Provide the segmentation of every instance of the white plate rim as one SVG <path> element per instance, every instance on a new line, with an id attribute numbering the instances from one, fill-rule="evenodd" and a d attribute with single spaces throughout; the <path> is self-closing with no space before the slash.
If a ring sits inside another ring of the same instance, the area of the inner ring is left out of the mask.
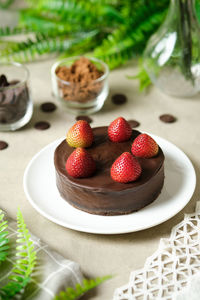
<path id="1" fill-rule="evenodd" d="M 63 227 L 82 232 L 90 233 L 95 234 L 103 234 L 108 235 L 117 234 L 121 234 L 140 231 L 156 226 L 172 218 L 185 207 L 190 200 L 195 190 L 196 184 L 196 175 L 195 170 L 192 163 L 186 154 L 178 147 L 172 143 L 165 139 L 159 136 L 152 134 L 147 133 L 156 140 L 157 138 L 163 142 L 168 144 L 176 149 L 176 151 L 180 151 L 183 156 L 185 161 L 190 168 L 190 170 L 193 184 L 185 200 L 180 206 L 165 218 L 159 221 L 159 219 L 149 226 L 140 226 L 136 229 L 127 228 L 119 231 L 119 229 L 115 230 L 104 230 L 100 228 L 99 230 L 80 226 L 78 225 L 74 225 L 69 223 L 67 224 L 52 216 L 41 209 L 34 201 L 30 195 L 27 186 L 28 173 L 32 165 L 37 159 L 41 154 L 43 152 L 47 149 L 55 145 L 54 150 L 58 144 L 66 138 L 64 137 L 60 138 L 50 143 L 44 147 L 37 153 L 32 157 L 25 170 L 23 178 L 23 186 L 25 194 L 29 202 L 33 207 L 36 211 L 49 220 Z M 110 216 L 101 216 L 97 215 L 98 218 L 110 218 Z M 121 215 L 119 216 L 113 216 L 117 218 L 129 216 L 127 215 Z M 82 211 L 80 212 L 90 216 L 90 214 Z M 78 210 L 74 206 L 73 209 Z M 128 215 L 135 214 L 133 213 Z M 145 207 L 148 208 L 148 206 Z M 91 215 L 94 216 L 96 215 Z"/>

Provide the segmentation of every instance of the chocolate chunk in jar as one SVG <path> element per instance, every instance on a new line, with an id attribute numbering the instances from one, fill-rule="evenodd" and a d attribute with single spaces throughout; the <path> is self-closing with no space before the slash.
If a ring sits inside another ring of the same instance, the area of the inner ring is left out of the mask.
<path id="1" fill-rule="evenodd" d="M 5 75 L 3 73 L 0 77 L 0 87 L 4 87 L 9 86 L 9 84 Z"/>
<path id="2" fill-rule="evenodd" d="M 8 83 L 7 79 L 5 75 L 1 75 L 0 78 L 0 85 L 1 83 L 0 90 L 0 124 L 11 124 L 16 122 L 23 118 L 25 116 L 30 100 L 29 91 L 26 85 L 23 82 L 21 86 L 19 80 L 13 80 L 9 82 Z"/>

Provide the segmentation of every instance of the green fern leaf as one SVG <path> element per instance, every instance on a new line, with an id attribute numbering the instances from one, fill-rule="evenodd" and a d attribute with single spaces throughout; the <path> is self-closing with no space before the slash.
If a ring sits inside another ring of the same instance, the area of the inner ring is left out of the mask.
<path id="1" fill-rule="evenodd" d="M 2 1 L 4 2 L 0 1 L 0 8 L 5 9 L 6 9 L 15 1 L 13 0 L 9 0 L 5 1 Z"/>
<path id="2" fill-rule="evenodd" d="M 89 32 L 83 32 L 80 34 L 71 38 L 67 38 L 65 34 L 63 34 L 56 36 L 51 36 L 44 34 L 37 34 L 34 40 L 29 38 L 23 42 L 15 43 L 13 47 L 7 48 L 1 51 L 0 61 L 12 61 L 14 60 L 20 62 L 24 62 L 31 61 L 37 58 L 42 55 L 49 53 L 56 52 L 62 52 L 81 42 L 85 39 L 87 39 L 97 35 L 98 31 L 97 30 Z"/>
<path id="3" fill-rule="evenodd" d="M 36 11 L 30 10 L 24 10 L 20 11 L 19 25 L 21 28 L 25 28 L 28 30 L 26 31 L 36 32 L 40 32 L 52 34 L 52 32 L 55 33 L 61 33 L 65 32 L 66 34 L 69 33 L 76 32 L 82 29 L 80 24 L 72 24 L 71 22 L 61 21 L 58 20 L 53 18 L 48 18 L 42 15 Z"/>
<path id="4" fill-rule="evenodd" d="M 116 30 L 105 39 L 100 46 L 95 49 L 93 55 L 98 58 L 106 61 L 111 69 L 115 68 L 124 63 L 141 51 L 142 51 L 145 45 L 147 37 L 151 35 L 160 24 L 166 14 L 166 10 L 161 13 L 155 13 L 148 18 L 133 30 L 131 27 L 122 26 Z"/>
<path id="5" fill-rule="evenodd" d="M 0 27 L 0 37 L 11 36 L 19 34 L 23 34 L 28 32 L 29 31 L 24 28 L 17 27 L 13 28 L 12 28 L 5 26 L 7 27 Z"/>
<path id="6" fill-rule="evenodd" d="M 0 292 L 0 296 L 5 300 L 13 299 L 14 296 L 22 291 L 30 281 L 34 268 L 36 261 L 36 253 L 34 250 L 33 244 L 30 239 L 30 235 L 27 228 L 21 212 L 18 208 L 17 219 L 17 238 L 16 257 L 16 261 L 14 265 L 10 276 L 9 277 L 9 282 L 5 286 L 1 288 Z"/>
<path id="7" fill-rule="evenodd" d="M 107 276 L 103 277 L 99 277 L 95 279 L 84 279 L 82 283 L 83 284 L 77 284 L 75 288 L 68 287 L 65 291 L 61 291 L 58 295 L 55 296 L 53 300 L 74 300 L 81 296 L 90 290 L 96 287 L 105 281 L 113 277 L 111 276 Z"/>
<path id="8" fill-rule="evenodd" d="M 7 230 L 6 232 L 7 226 L 8 226 L 7 221 L 4 220 L 5 215 L 4 214 L 2 210 L 0 210 L 0 262 L 4 261 L 6 258 L 8 254 L 9 245 L 8 232 Z"/>
<path id="9" fill-rule="evenodd" d="M 127 76 L 128 79 L 138 79 L 139 81 L 139 90 L 141 91 L 145 90 L 148 86 L 150 86 L 152 82 L 143 66 L 143 61 L 141 58 L 139 61 L 139 70 L 137 74 L 138 75 L 132 76 Z"/>
<path id="10" fill-rule="evenodd" d="M 105 4 L 106 3 L 96 1 L 74 0 L 39 0 L 36 7 L 34 6 L 36 11 L 46 17 L 66 22 L 73 24 L 76 26 L 79 24 L 84 30 L 86 29 L 90 30 L 94 28 L 99 28 L 100 25 L 105 27 L 109 25 L 112 27 L 120 22 L 124 24 L 124 19 L 118 11 L 114 6 Z"/>

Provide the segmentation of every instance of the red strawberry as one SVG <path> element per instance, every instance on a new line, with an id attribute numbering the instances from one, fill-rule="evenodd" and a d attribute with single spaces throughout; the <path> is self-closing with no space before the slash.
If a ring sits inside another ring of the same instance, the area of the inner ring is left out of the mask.
<path id="1" fill-rule="evenodd" d="M 109 125 L 108 130 L 108 135 L 110 140 L 114 142 L 121 142 L 129 140 L 131 136 L 132 132 L 131 126 L 129 124 L 124 118 L 120 117 L 116 119 Z"/>
<path id="2" fill-rule="evenodd" d="M 111 176 L 113 180 L 118 182 L 125 183 L 126 183 L 137 180 L 141 174 L 142 170 L 140 165 L 137 159 L 134 157 L 128 152 L 124 152 L 116 159 L 111 168 Z"/>
<path id="3" fill-rule="evenodd" d="M 96 170 L 96 166 L 94 161 L 91 155 L 83 148 L 76 148 L 67 159 L 65 167 L 69 175 L 76 178 L 86 177 L 90 177 L 94 172 Z"/>
<path id="4" fill-rule="evenodd" d="M 156 155 L 157 155 L 159 149 L 158 145 L 153 138 L 146 134 L 141 134 L 137 136 L 133 142 L 131 150 L 134 156 L 146 158 L 150 158 Z"/>
<path id="5" fill-rule="evenodd" d="M 94 139 L 92 129 L 88 123 L 89 122 L 87 122 L 83 120 L 79 120 L 71 127 L 67 133 L 67 135 L 66 139 L 69 146 L 77 148 L 80 147 L 87 147 L 91 146 Z"/>

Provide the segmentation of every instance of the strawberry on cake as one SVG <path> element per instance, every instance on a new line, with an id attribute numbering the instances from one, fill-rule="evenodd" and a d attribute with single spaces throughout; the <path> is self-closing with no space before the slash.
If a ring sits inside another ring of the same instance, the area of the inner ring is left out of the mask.
<path id="1" fill-rule="evenodd" d="M 56 173 L 56 184 L 61 196 L 69 203 L 77 208 L 93 214 L 106 215 L 114 215 L 127 214 L 139 210 L 154 201 L 158 196 L 162 189 L 164 181 L 164 155 L 162 150 L 153 138 L 148 135 L 132 129 L 127 121 L 124 118 L 120 117 L 115 120 L 107 127 L 97 127 L 92 129 L 86 121 L 82 120 L 78 121 L 71 127 L 67 133 L 67 138 L 56 148 L 54 156 L 54 161 Z"/>

